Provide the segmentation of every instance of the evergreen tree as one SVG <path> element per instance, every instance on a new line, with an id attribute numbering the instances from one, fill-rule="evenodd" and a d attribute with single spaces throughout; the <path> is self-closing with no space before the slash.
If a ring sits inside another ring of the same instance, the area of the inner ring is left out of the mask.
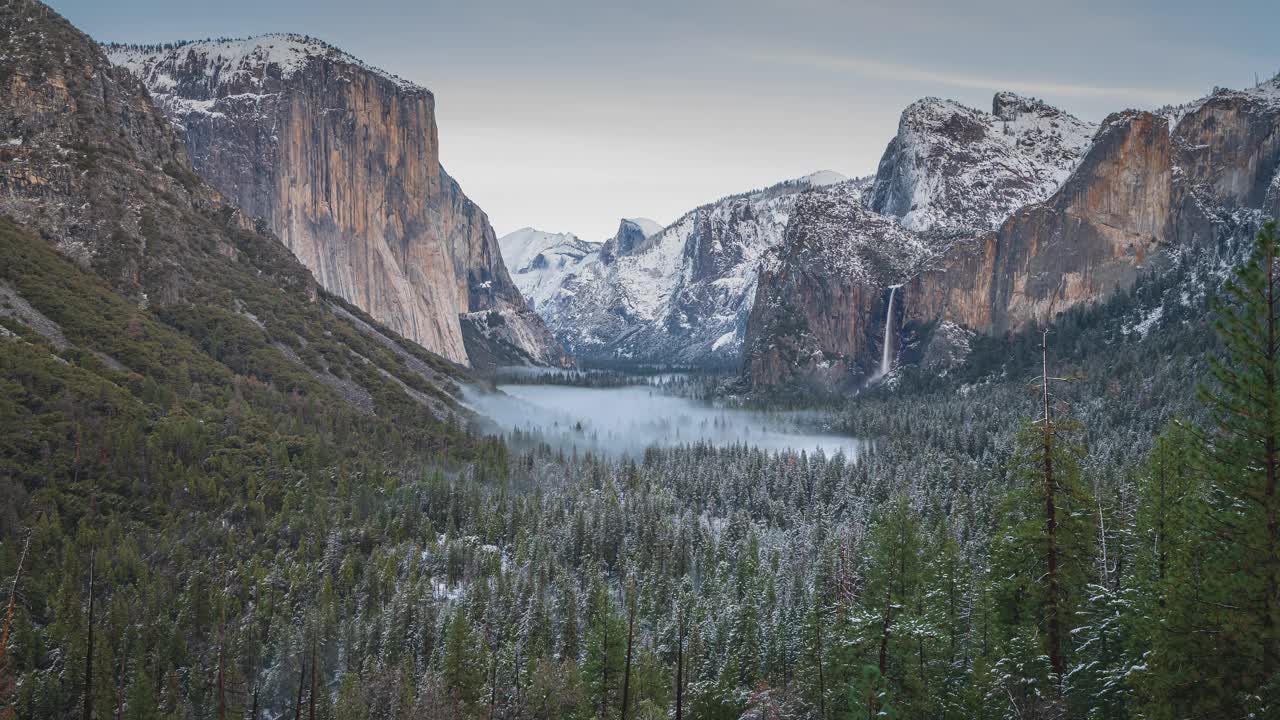
<path id="1" fill-rule="evenodd" d="M 484 683 L 480 643 L 465 612 L 459 608 L 453 612 L 446 629 L 442 672 L 445 687 L 453 699 L 455 707 L 459 712 L 470 712 L 479 701 Z"/>
<path id="2" fill-rule="evenodd" d="M 1085 450 L 1074 442 L 1080 428 L 1073 420 L 1054 417 L 1047 362 L 1047 332 L 1042 349 L 1044 359 L 1040 387 L 1042 415 L 1036 423 L 1025 425 L 1018 435 L 1012 474 L 1017 484 L 1005 501 L 1002 526 L 994 540 L 992 576 L 1004 642 L 1003 672 L 1010 686 L 1004 689 L 1015 707 L 1019 704 L 1011 698 L 1030 697 L 1036 706 L 1064 700 L 1066 673 L 1072 661 L 1072 639 L 1079 613 L 1088 597 L 1088 586 L 1096 580 L 1094 503 L 1081 478 L 1081 462 Z"/>
<path id="3" fill-rule="evenodd" d="M 1201 389 L 1199 396 L 1211 415 L 1201 439 L 1201 464 L 1207 486 L 1202 530 L 1210 541 L 1200 544 L 1199 578 L 1190 578 L 1195 594 L 1178 602 L 1194 602 L 1197 608 L 1171 607 L 1169 612 L 1180 619 L 1184 612 L 1200 642 L 1182 648 L 1196 663 L 1169 681 L 1180 690 L 1173 701 L 1177 713 L 1189 714 L 1201 710 L 1223 717 L 1280 712 L 1280 688 L 1276 677 L 1280 666 L 1280 358 L 1280 245 L 1274 220 L 1259 232 L 1251 255 L 1225 287 L 1225 299 L 1217 304 L 1215 327 L 1226 353 L 1212 362 L 1212 384 Z"/>
<path id="4" fill-rule="evenodd" d="M 1210 696 L 1199 687 L 1200 675 L 1207 670 L 1201 661 L 1213 640 L 1200 633 L 1204 607 L 1202 559 L 1207 539 L 1200 529 L 1206 508 L 1197 460 L 1196 439 L 1184 425 L 1172 424 L 1157 438 L 1139 480 L 1140 499 L 1136 520 L 1136 537 L 1131 610 L 1124 618 L 1132 627 L 1133 653 L 1142 659 L 1131 675 L 1146 717 L 1173 720 L 1188 712 L 1194 716 L 1209 713 L 1222 699 Z M 1209 702 L 1197 710 L 1203 699 Z"/>
<path id="5" fill-rule="evenodd" d="M 627 630 L 626 623 L 614 605 L 606 583 L 602 575 L 597 573 L 592 581 L 587 602 L 587 621 L 582 672 L 598 717 L 607 718 L 616 716 L 620 707 Z"/>
<path id="6" fill-rule="evenodd" d="M 867 717 L 875 717 L 887 708 L 892 696 L 895 705 L 920 704 L 922 710 L 925 679 L 920 656 L 925 654 L 910 635 L 910 628 L 922 620 L 918 595 L 921 579 L 921 541 L 916 520 L 905 496 L 899 496 L 875 522 L 870 533 L 867 581 L 864 596 L 874 622 L 870 625 L 874 655 L 857 676 L 864 687 Z"/>

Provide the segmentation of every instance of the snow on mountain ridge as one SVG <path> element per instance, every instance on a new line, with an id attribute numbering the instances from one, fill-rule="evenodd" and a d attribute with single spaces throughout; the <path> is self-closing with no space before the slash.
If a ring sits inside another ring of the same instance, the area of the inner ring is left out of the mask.
<path id="1" fill-rule="evenodd" d="M 1152 112 L 1167 119 L 1171 135 L 1182 119 L 1198 110 L 1207 102 L 1215 96 L 1237 94 L 1261 103 L 1266 107 L 1280 108 L 1280 73 L 1267 80 L 1262 81 L 1251 87 L 1239 89 L 1216 87 L 1207 95 L 1186 103 L 1162 106 Z"/>
<path id="2" fill-rule="evenodd" d="M 840 173 L 829 170 L 822 170 L 808 175 L 800 179 L 813 187 L 822 187 L 847 182 L 850 178 Z"/>
<path id="3" fill-rule="evenodd" d="M 274 33 L 240 38 L 227 38 L 186 41 L 163 45 L 108 44 L 102 47 L 113 64 L 124 67 L 144 81 L 155 95 L 176 89 L 179 65 L 202 67 L 209 98 L 217 97 L 216 87 L 230 83 L 243 83 L 263 89 L 270 68 L 275 68 L 280 80 L 288 79 L 301 70 L 315 57 L 360 68 L 395 84 L 403 91 L 430 93 L 419 85 L 372 66 L 321 40 L 296 33 Z"/>
<path id="4" fill-rule="evenodd" d="M 897 217 L 905 228 L 922 231 L 934 228 L 987 230 L 995 227 L 1017 208 L 1046 199 L 1070 176 L 1091 142 L 1097 127 L 1036 99 L 1005 92 L 994 95 L 991 113 L 932 96 L 913 103 L 902 112 L 898 133 L 888 145 L 867 198 L 874 211 Z"/>
<path id="5" fill-rule="evenodd" d="M 535 311 L 539 311 L 553 300 L 569 275 L 573 274 L 585 259 L 597 257 L 602 244 L 582 240 L 572 233 L 551 233 L 525 227 L 498 238 L 499 248 L 513 281 Z"/>
<path id="6" fill-rule="evenodd" d="M 647 238 L 663 230 L 664 226 L 657 222 L 651 219 L 642 217 L 637 217 L 633 218 L 624 218 L 625 221 L 635 224 L 644 234 Z"/>
<path id="7" fill-rule="evenodd" d="M 824 171 L 757 190 L 728 196 L 693 209 L 665 228 L 645 227 L 640 219 L 623 219 L 616 236 L 599 247 L 599 252 L 583 253 L 577 261 L 522 271 L 525 264 L 513 259 L 517 242 L 531 242 L 528 236 L 499 240 L 512 246 L 510 261 L 515 279 L 540 314 L 570 351 L 584 360 L 613 360 L 660 361 L 691 365 L 734 361 L 739 355 L 756 286 L 758 268 L 766 253 L 782 242 L 796 197 L 813 188 L 830 188 L 848 184 L 849 192 L 860 194 L 871 178 L 850 182 L 838 173 Z M 520 258 L 534 258 L 527 249 Z"/>

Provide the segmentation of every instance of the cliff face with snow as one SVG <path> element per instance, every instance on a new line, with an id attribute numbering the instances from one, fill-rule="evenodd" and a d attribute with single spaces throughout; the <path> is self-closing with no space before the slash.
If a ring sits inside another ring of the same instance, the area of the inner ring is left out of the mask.
<path id="1" fill-rule="evenodd" d="M 841 383 L 847 376 L 871 374 L 884 350 L 884 327 L 891 286 L 902 283 L 921 265 L 945 248 L 945 236 L 924 236 L 905 229 L 893 219 L 868 209 L 857 187 L 840 185 L 804 193 L 797 201 L 786 231 L 785 242 L 770 252 L 763 263 L 755 303 L 749 315 L 744 356 L 747 374 L 760 386 L 802 380 L 826 387 Z"/>
<path id="2" fill-rule="evenodd" d="M 1102 301 L 1134 284 L 1145 268 L 1157 267 L 1167 252 L 1189 244 L 1212 247 L 1253 233 L 1264 218 L 1280 212 L 1280 80 L 1245 91 L 1221 90 L 1202 100 L 1159 113 L 1128 111 L 1109 116 L 1085 144 L 1069 138 L 1082 127 L 1038 103 L 1019 101 L 1011 112 L 1009 95 L 996 95 L 994 118 L 1033 116 L 1034 132 L 1014 131 L 1023 165 L 991 152 L 989 125 L 974 111 L 927 113 L 931 123 L 919 122 L 919 103 L 903 115 L 905 129 L 891 143 L 863 207 L 848 197 L 804 197 L 774 266 L 762 275 L 745 361 L 744 374 L 756 388 L 804 381 L 835 388 L 870 377 L 878 365 L 886 336 L 892 344 L 907 336 L 925 342 L 924 357 L 946 356 L 927 347 L 934 337 L 963 337 L 964 332 L 1002 333 L 1048 323 L 1071 307 Z M 896 284 L 894 326 L 885 334 L 889 288 Z M 1023 168 L 1002 178 L 997 168 L 971 172 L 997 156 L 996 165 Z M 875 256 L 888 254 L 894 262 L 876 262 Z M 885 226 L 887 217 L 896 221 L 892 233 Z"/>
<path id="3" fill-rule="evenodd" d="M 441 167 L 433 95 L 427 90 L 376 70 L 317 40 L 293 35 L 272 35 L 244 40 L 208 41 L 147 48 L 116 46 L 108 48 L 110 60 L 140 78 L 185 140 L 197 173 L 251 215 L 262 219 L 328 290 L 348 300 L 399 333 L 456 362 L 469 363 L 469 343 L 517 343 L 511 351 L 537 362 L 559 364 L 569 361 L 536 315 L 529 311 L 504 267 L 489 220 Z M 487 332 L 472 332 L 479 313 L 505 318 L 501 326 L 486 322 Z M 493 355 L 494 348 L 475 348 L 480 354 Z"/>
<path id="4" fill-rule="evenodd" d="M 833 173 L 822 173 L 757 191 L 728 197 L 695 209 L 659 231 L 639 220 L 623 220 L 616 235 L 604 243 L 584 243 L 576 238 L 521 230 L 500 240 L 517 283 L 560 340 L 578 358 L 595 362 L 634 362 L 697 365 L 737 364 L 745 336 L 747 319 L 755 295 L 758 269 L 767 252 L 781 244 L 796 199 L 802 191 L 826 183 L 844 183 L 846 179 Z"/>
<path id="5" fill-rule="evenodd" d="M 938 228 L 992 230 L 1017 208 L 1048 198 L 1075 168 L 1097 127 L 1037 100 L 1001 92 L 994 97 L 991 114 L 947 100 L 927 98 L 912 104 L 902 113 L 898 132 L 885 151 L 868 197 L 869 207 L 879 213 L 896 217 L 907 229 L 923 231 Z"/>

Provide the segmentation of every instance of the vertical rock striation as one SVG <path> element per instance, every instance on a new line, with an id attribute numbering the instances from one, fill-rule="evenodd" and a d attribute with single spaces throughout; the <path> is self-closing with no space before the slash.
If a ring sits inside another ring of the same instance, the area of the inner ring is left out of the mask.
<path id="1" fill-rule="evenodd" d="M 186 141 L 196 171 L 251 215 L 261 218 L 311 271 L 325 288 L 349 301 L 399 333 L 456 362 L 469 362 L 463 327 L 469 314 L 498 312 L 521 327 L 522 350 L 534 361 L 563 364 L 568 358 L 526 305 L 505 270 L 489 220 L 441 167 L 433 95 L 425 89 L 372 68 L 318 40 L 295 35 L 270 35 L 250 39 L 195 42 L 159 47 L 111 46 L 109 57 L 141 79 Z"/>

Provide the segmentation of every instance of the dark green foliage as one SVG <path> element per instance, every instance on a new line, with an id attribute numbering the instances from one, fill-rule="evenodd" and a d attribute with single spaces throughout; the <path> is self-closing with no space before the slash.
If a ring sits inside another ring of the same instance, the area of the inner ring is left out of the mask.
<path id="1" fill-rule="evenodd" d="M 241 254 L 175 301 L 141 306 L 12 225 L 0 226 L 0 280 L 58 327 L 68 345 L 61 348 L 15 311 L 3 313 L 0 365 L 0 578 L 12 577 L 18 540 L 31 529 L 33 569 L 22 588 L 7 669 L 17 680 L 5 700 L 20 718 L 76 716 L 82 700 L 89 549 L 98 547 L 92 704 L 100 717 L 216 717 L 219 657 L 224 654 L 229 716 L 291 717 L 297 703 L 323 718 L 587 718 L 620 716 L 625 683 L 628 719 L 674 716 L 677 638 L 683 628 L 682 718 L 819 718 L 1186 717 L 1268 712 L 1269 689 L 1257 668 L 1231 675 L 1244 663 L 1262 664 L 1261 639 L 1218 647 L 1223 632 L 1266 633 L 1251 603 L 1206 612 L 1203 605 L 1260 586 L 1258 512 L 1232 516 L 1264 456 L 1238 439 L 1256 432 L 1250 338 L 1265 330 L 1245 301 L 1232 304 L 1217 382 L 1246 389 L 1214 393 L 1234 411 L 1207 416 L 1184 392 L 1216 342 L 1179 323 L 1144 338 L 1107 333 L 1139 306 L 1132 297 L 1063 323 L 1052 362 L 1080 380 L 1057 389 L 1064 409 L 1053 431 L 1065 674 L 1057 676 L 1046 653 L 1042 430 L 1017 423 L 1039 413 L 1025 390 L 1038 334 L 997 341 L 1010 357 L 958 382 L 906 377 L 896 396 L 871 393 L 854 401 L 841 424 L 879 442 L 860 459 L 701 446 L 651 450 L 633 461 L 569 455 L 539 445 L 518 450 L 441 422 L 402 388 L 450 403 L 417 364 L 450 383 L 451 366 L 395 338 L 376 339 L 373 321 L 322 292 L 306 303 L 277 287 L 306 283 L 248 237 L 236 237 Z M 1154 441 L 1158 431 L 1174 413 L 1191 418 Z M 635 613 L 630 674 L 626 662 L 631 602 Z M 174 242 L 156 223 L 153 242 Z"/>
<path id="2" fill-rule="evenodd" d="M 1216 327 L 1226 354 L 1212 363 L 1212 382 L 1201 388 L 1200 397 L 1210 416 L 1196 433 L 1172 432 L 1155 450 L 1146 487 L 1148 509 L 1143 526 L 1147 534 L 1164 539 L 1164 545 L 1144 559 L 1144 576 L 1156 599 L 1151 671 L 1143 676 L 1152 717 L 1270 715 L 1280 707 L 1276 678 L 1280 663 L 1280 471 L 1280 248 L 1274 221 L 1261 230 L 1249 260 L 1239 267 L 1216 308 Z"/>

